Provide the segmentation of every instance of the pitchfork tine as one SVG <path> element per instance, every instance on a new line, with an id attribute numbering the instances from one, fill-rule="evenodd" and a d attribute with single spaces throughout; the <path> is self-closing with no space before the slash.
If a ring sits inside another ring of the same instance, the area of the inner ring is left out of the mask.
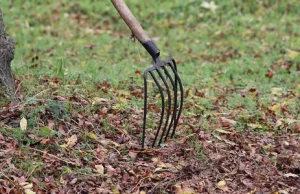
<path id="1" fill-rule="evenodd" d="M 176 94 L 177 92 L 177 83 L 179 84 L 180 92 L 180 103 L 179 107 L 178 114 L 176 117 L 176 119 L 174 123 L 173 130 L 171 136 L 172 139 L 173 137 L 178 123 L 182 110 L 184 97 L 184 93 L 182 83 L 180 78 L 178 74 L 177 73 L 177 67 L 176 63 L 174 59 L 171 59 L 171 60 L 173 64 L 169 63 L 169 65 L 174 73 L 175 75 L 175 88 L 173 89 L 176 89 Z M 173 66 L 174 64 L 174 68 Z"/>
<path id="2" fill-rule="evenodd" d="M 159 69 L 157 67 L 156 71 L 157 71 L 159 76 L 162 80 L 167 90 L 168 100 L 168 104 L 167 117 L 163 130 L 161 137 L 159 141 L 158 146 L 161 144 L 163 137 L 166 131 L 167 127 L 169 123 L 169 120 L 171 108 L 171 99 L 170 90 L 167 82 L 165 78 Z M 156 137 L 155 140 L 153 143 L 153 145 L 155 145 Z"/>
<path id="3" fill-rule="evenodd" d="M 144 149 L 145 137 L 146 124 L 147 110 L 147 70 L 146 70 L 143 75 L 144 81 L 144 109 L 143 124 L 142 143 L 141 141 L 142 147 L 142 149 Z"/>
<path id="4" fill-rule="evenodd" d="M 165 101 L 163 91 L 157 79 L 153 73 L 152 71 L 149 71 L 150 74 L 159 90 L 161 96 L 162 102 L 161 116 L 160 119 L 158 128 L 156 133 L 155 138 L 153 142 L 152 147 L 156 146 L 155 145 L 156 140 L 161 128 L 161 126 L 163 122 L 164 113 L 165 109 Z"/>
<path id="5" fill-rule="evenodd" d="M 173 79 L 169 72 L 164 65 L 163 67 L 162 65 L 162 69 L 163 68 L 165 73 L 170 80 L 171 84 L 173 88 L 174 94 L 174 100 L 173 111 L 171 121 L 168 128 L 167 132 L 165 136 L 165 140 L 163 141 L 166 141 L 168 137 L 170 130 L 174 121 L 176 117 L 177 101 L 177 90 L 176 86 L 177 87 L 174 83 Z"/>

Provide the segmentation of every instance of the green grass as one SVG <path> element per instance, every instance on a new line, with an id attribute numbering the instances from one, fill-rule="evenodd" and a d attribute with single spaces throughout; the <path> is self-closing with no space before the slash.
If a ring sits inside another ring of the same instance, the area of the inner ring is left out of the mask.
<path id="1" fill-rule="evenodd" d="M 299 123 L 300 109 L 299 105 L 300 85 L 299 77 L 300 67 L 300 18 L 300 5 L 297 0 L 283 1 L 266 0 L 262 1 L 247 0 L 225 1 L 220 0 L 214 1 L 218 7 L 215 13 L 200 6 L 203 1 L 198 0 L 150 1 L 133 0 L 127 3 L 134 13 L 161 50 L 161 58 L 174 57 L 178 63 L 178 71 L 184 85 L 184 89 L 187 95 L 184 104 L 182 131 L 189 131 L 189 124 L 197 128 L 212 132 L 221 127 L 216 115 L 224 115 L 238 122 L 236 128 L 240 130 L 258 130 L 249 124 L 263 125 L 258 129 L 259 133 L 276 129 L 276 119 L 292 119 Z M 8 131 L 0 128 L 2 133 L 20 141 L 30 141 L 25 133 L 32 133 L 43 138 L 53 138 L 58 137 L 61 145 L 64 141 L 59 132 L 53 133 L 45 127 L 49 118 L 40 117 L 41 111 L 53 115 L 56 131 L 60 122 L 73 123 L 71 116 L 79 114 L 92 117 L 99 110 L 108 109 L 108 113 L 101 118 L 101 132 L 93 129 L 96 134 L 110 133 L 115 134 L 124 128 L 130 134 L 137 134 L 130 120 L 126 120 L 120 125 L 112 125 L 113 121 L 125 119 L 111 116 L 131 114 L 133 109 L 142 116 L 143 99 L 132 95 L 134 89 L 143 89 L 142 71 L 151 65 L 151 59 L 138 42 L 130 39 L 131 33 L 109 1 L 84 0 L 80 1 L 54 0 L 1 1 L 7 32 L 16 42 L 15 57 L 12 64 L 13 74 L 21 82 L 19 90 L 24 108 L 22 115 L 28 119 L 28 132 L 22 132 L 18 128 Z M 40 170 L 42 164 L 31 161 L 26 165 L 20 164 L 21 168 L 29 173 Z M 92 104 L 95 97 L 112 100 L 112 104 L 106 105 L 105 102 L 98 104 Z M 74 169 L 79 173 L 90 175 L 94 173 L 89 169 Z M 202 148 L 194 141 L 199 158 L 203 158 Z M 87 129 L 83 129 L 80 133 L 88 145 Z M 148 128 L 154 127 L 156 120 L 150 120 L 147 124 Z M 285 129 L 293 128 L 294 123 L 285 125 Z M 274 88 L 282 89 L 279 93 L 273 92 Z M 158 98 L 153 98 L 153 102 L 160 103 Z M 85 103 L 79 99 L 84 99 L 88 105 L 81 106 Z M 154 91 L 150 94 L 154 96 L 158 93 Z M 266 76 L 271 72 L 275 73 L 271 76 Z M 62 96 L 66 100 L 58 100 Z M 276 104 L 282 107 L 276 109 Z M 107 82 L 110 86 L 106 87 Z"/>

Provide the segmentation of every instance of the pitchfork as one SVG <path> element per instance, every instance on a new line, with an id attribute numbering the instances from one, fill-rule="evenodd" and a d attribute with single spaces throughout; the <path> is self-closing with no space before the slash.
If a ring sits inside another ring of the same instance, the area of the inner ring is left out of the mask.
<path id="1" fill-rule="evenodd" d="M 141 143 L 142 145 L 142 149 L 144 149 L 146 128 L 147 112 L 147 76 L 149 73 L 158 89 L 161 96 L 162 102 L 161 115 L 159 120 L 159 124 L 151 147 L 159 146 L 162 142 L 167 140 L 170 135 L 171 139 L 174 135 L 182 111 L 183 103 L 183 88 L 180 77 L 178 76 L 176 63 L 174 59 L 170 59 L 163 61 L 159 60 L 160 51 L 141 26 L 140 24 L 131 12 L 123 0 L 111 0 L 112 3 L 134 35 L 139 41 L 151 56 L 153 58 L 154 64 L 150 67 L 144 71 L 143 75 L 144 81 L 144 108 L 143 127 L 143 131 Z M 166 90 L 167 96 L 167 109 L 165 105 L 164 89 Z M 167 121 L 163 122 L 164 118 L 165 110 L 166 109 L 166 120 Z M 171 89 L 167 81 L 168 79 L 171 84 L 172 88 Z M 178 102 L 178 92 L 180 97 L 180 102 Z M 171 72 L 166 68 L 170 66 Z M 171 95 L 171 90 L 173 91 L 173 95 Z M 180 91 L 178 91 L 178 84 L 179 86 Z M 163 86 L 159 83 L 162 82 Z M 161 128 L 163 129 L 161 132 Z"/>

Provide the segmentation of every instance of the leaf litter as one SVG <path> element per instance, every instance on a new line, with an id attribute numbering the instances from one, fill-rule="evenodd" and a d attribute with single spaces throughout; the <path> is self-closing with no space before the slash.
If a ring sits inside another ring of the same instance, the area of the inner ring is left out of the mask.
<path id="1" fill-rule="evenodd" d="M 236 121 L 223 117 L 219 117 L 221 123 L 219 129 L 211 133 L 199 130 L 187 137 L 183 135 L 185 128 L 182 123 L 176 141 L 170 141 L 164 147 L 157 149 L 149 148 L 141 152 L 139 142 L 139 136 L 128 131 L 121 130 L 120 123 L 120 117 L 124 112 L 116 112 L 111 105 L 111 110 L 97 111 L 91 116 L 82 113 L 70 115 L 61 125 L 57 120 L 52 128 L 57 134 L 46 138 L 39 137 L 27 126 L 26 135 L 30 139 L 26 142 L 16 139 L 5 133 L 13 129 L 9 125 L 19 120 L 16 114 L 21 116 L 21 111 L 17 108 L 10 110 L 8 106 L 1 114 L 1 125 L 6 131 L 1 131 L 0 135 L 1 157 L 1 165 L 3 169 L 1 176 L 1 191 L 8 192 L 42 193 L 49 191 L 54 193 L 80 191 L 84 193 L 176 193 L 180 194 L 187 193 L 248 193 L 255 192 L 268 193 L 281 190 L 291 194 L 299 191 L 300 171 L 300 145 L 298 137 L 291 133 L 278 134 L 274 130 L 263 134 L 258 134 L 253 131 L 246 131 L 240 132 L 236 130 Z M 109 120 L 109 125 L 117 131 L 99 133 L 98 128 L 102 129 L 101 122 L 94 120 L 100 116 Z M 38 115 L 40 124 L 42 127 L 47 119 L 52 120 L 55 114 L 41 110 Z M 25 160 L 31 161 L 33 166 L 31 170 L 24 171 L 17 163 Z M 65 138 L 59 138 L 59 128 L 73 129 L 67 133 L 61 134 Z M 128 111 L 126 116 L 128 120 L 137 116 Z M 196 146 L 201 146 L 203 158 L 198 158 L 199 150 Z M 194 119 L 183 116 L 183 123 Z M 275 126 L 281 125 L 284 120 L 280 119 Z M 108 114 L 112 110 L 114 114 Z M 9 117 L 13 119 L 3 119 Z"/>
<path id="2" fill-rule="evenodd" d="M 176 140 L 170 140 L 163 148 L 140 150 L 140 140 L 142 115 L 140 110 L 129 108 L 122 108 L 123 105 L 128 106 L 129 100 L 124 97 L 117 100 L 106 98 L 95 98 L 90 102 L 83 97 L 77 96 L 53 96 L 54 105 L 44 106 L 48 101 L 16 107 L 9 105 L 3 108 L 0 114 L 0 131 L 1 160 L 0 189 L 1 193 L 65 193 L 69 192 L 94 193 L 174 193 L 178 194 L 197 193 L 299 193 L 300 166 L 299 120 L 281 106 L 275 110 L 262 105 L 258 106 L 263 113 L 259 123 L 250 117 L 246 126 L 250 130 L 242 131 L 238 130 L 240 122 L 238 113 L 245 109 L 241 108 L 235 113 L 215 114 L 203 116 L 195 114 L 182 116 Z M 66 112 L 64 107 L 66 102 L 81 108 L 98 106 L 89 112 L 80 111 L 76 112 Z M 206 120 L 214 130 L 208 131 L 203 129 L 199 123 L 200 118 Z M 256 131 L 265 127 L 277 128 L 281 130 L 270 130 L 263 134 Z M 222 110 L 224 106 L 220 102 L 222 95 L 216 105 L 216 109 Z M 282 90 L 272 89 L 272 94 L 281 95 Z M 111 92 L 118 94 L 118 90 L 109 85 Z M 193 107 L 188 101 L 185 105 L 188 111 Z M 283 117 L 278 112 L 288 115 L 288 119 Z M 35 112 L 33 125 L 31 113 Z M 125 121 L 129 126 L 123 128 Z M 42 129 L 38 133 L 35 129 Z M 193 132 L 185 135 L 189 130 Z"/>

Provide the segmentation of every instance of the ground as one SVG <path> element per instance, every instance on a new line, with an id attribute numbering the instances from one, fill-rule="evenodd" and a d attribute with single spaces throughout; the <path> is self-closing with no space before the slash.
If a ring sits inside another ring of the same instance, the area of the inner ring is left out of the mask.
<path id="1" fill-rule="evenodd" d="M 21 103 L 17 106 L 9 105 L 2 107 L 0 113 L 0 193 L 174 193 L 178 194 L 199 193 L 300 193 L 300 142 L 300 99 L 300 38 L 299 14 L 300 6 L 297 0 L 285 1 L 261 1 L 243 0 L 206 2 L 201 0 L 187 1 L 126 1 L 161 50 L 161 58 L 174 57 L 178 63 L 178 71 L 184 85 L 184 108 L 175 137 L 159 148 L 141 150 L 140 144 L 143 110 L 143 84 L 142 73 L 151 63 L 150 58 L 137 41 L 132 39 L 130 32 L 109 1 L 102 2 L 89 0 L 75 1 L 58 0 L 26 1 L 1 1 L 7 32 L 17 44 L 12 66 Z M 159 115 L 160 99 L 156 90 L 151 90 L 151 111 L 147 127 L 147 141 L 152 139 Z"/>

